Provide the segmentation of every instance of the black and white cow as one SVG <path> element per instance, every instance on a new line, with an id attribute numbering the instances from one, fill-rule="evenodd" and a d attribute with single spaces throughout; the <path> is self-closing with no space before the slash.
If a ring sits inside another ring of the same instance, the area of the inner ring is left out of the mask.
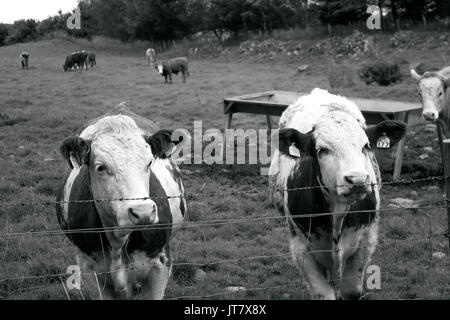
<path id="1" fill-rule="evenodd" d="M 29 53 L 27 52 L 21 52 L 20 56 L 20 60 L 22 68 L 23 69 L 27 69 L 28 71 L 29 65 Z"/>
<path id="2" fill-rule="evenodd" d="M 166 84 L 168 77 L 171 84 L 172 82 L 172 73 L 177 75 L 181 71 L 183 78 L 183 83 L 185 83 L 186 79 L 189 75 L 188 63 L 188 59 L 185 57 L 179 57 L 163 61 L 156 66 L 155 67 L 158 71 L 160 75 L 165 77 Z"/>
<path id="3" fill-rule="evenodd" d="M 58 204 L 56 208 L 59 223 L 69 238 L 78 248 L 77 261 L 82 273 L 82 289 L 86 289 L 95 298 L 101 289 L 101 297 L 111 299 L 121 299 L 137 297 L 144 299 L 162 299 L 170 275 L 172 263 L 169 247 L 169 241 L 173 234 L 175 225 L 182 222 L 186 213 L 186 203 L 183 196 L 184 192 L 180 171 L 170 155 L 177 147 L 176 143 L 171 142 L 171 132 L 167 130 L 158 130 L 156 124 L 123 109 L 111 114 L 95 119 L 78 135 L 65 139 L 60 148 L 62 154 L 71 169 L 64 182 L 57 196 Z M 104 232 L 89 232 L 89 229 L 109 230 Z M 134 231 L 129 228 L 142 227 Z M 72 230 L 83 229 L 80 233 Z"/>
<path id="4" fill-rule="evenodd" d="M 96 57 L 95 53 L 92 52 L 88 54 L 88 63 L 91 67 L 92 68 L 93 68 L 95 64 L 96 66 Z"/>
<path id="5" fill-rule="evenodd" d="M 146 51 L 146 58 L 148 63 L 152 66 L 154 65 L 156 58 L 156 53 L 155 49 L 151 48 L 148 48 Z"/>
<path id="6" fill-rule="evenodd" d="M 83 69 L 84 67 L 86 71 L 87 69 L 87 64 L 88 54 L 86 51 L 82 50 L 77 50 L 66 57 L 65 64 L 64 62 L 63 67 L 64 71 L 67 71 L 77 67 Z"/>
<path id="7" fill-rule="evenodd" d="M 385 121 L 375 126 L 367 128 L 364 118 L 356 105 L 343 97 L 337 96 L 320 89 L 314 89 L 310 94 L 302 97 L 285 111 L 280 119 L 279 147 L 273 156 L 269 173 L 269 183 L 273 189 L 272 200 L 276 208 L 286 216 L 290 230 L 290 248 L 294 262 L 298 265 L 306 276 L 312 296 L 316 299 L 357 298 L 361 297 L 364 273 L 377 244 L 378 212 L 380 201 L 380 174 L 373 150 L 381 136 L 386 147 L 386 139 L 390 139 L 391 147 L 405 135 L 406 124 L 396 121 Z M 333 215 L 320 215 L 316 217 L 302 217 L 302 215 L 318 214 L 333 213 Z M 350 213 L 362 209 L 363 213 Z"/>

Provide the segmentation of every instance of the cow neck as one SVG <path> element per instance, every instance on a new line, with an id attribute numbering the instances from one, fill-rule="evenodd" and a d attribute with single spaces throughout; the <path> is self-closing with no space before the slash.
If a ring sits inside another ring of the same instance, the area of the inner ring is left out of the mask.
<path id="1" fill-rule="evenodd" d="M 345 218 L 347 215 L 351 207 L 351 204 L 345 204 L 337 202 L 334 200 L 329 189 L 330 187 L 324 185 L 322 179 L 321 172 L 317 156 L 314 156 L 314 165 L 318 168 L 314 171 L 318 173 L 317 174 L 316 179 L 321 191 L 324 198 L 329 205 L 330 213 L 334 213 L 331 216 L 334 244 L 338 243 L 341 233 Z"/>
<path id="2" fill-rule="evenodd" d="M 297 234 L 306 233 L 309 229 L 312 232 L 328 219 L 328 217 L 322 216 L 310 219 L 305 219 L 301 217 L 296 218 L 291 216 L 297 216 L 315 214 L 322 214 L 329 211 L 328 204 L 321 190 L 323 185 L 318 182 L 321 180 L 317 159 L 309 154 L 299 161 L 298 165 L 294 169 L 295 174 L 288 179 L 287 187 L 294 190 L 288 191 L 288 197 L 287 206 L 290 213 L 289 218 L 293 231 Z"/>

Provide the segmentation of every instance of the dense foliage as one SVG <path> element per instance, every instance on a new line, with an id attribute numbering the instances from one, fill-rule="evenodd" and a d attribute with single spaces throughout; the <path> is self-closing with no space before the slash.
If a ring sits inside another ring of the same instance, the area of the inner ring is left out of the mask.
<path id="1" fill-rule="evenodd" d="M 401 22 L 403 30 L 413 23 L 427 25 L 431 20 L 444 24 L 450 15 L 450 2 L 446 0 L 79 0 L 79 7 L 81 11 L 81 30 L 67 30 L 66 22 L 71 13 L 59 13 L 42 21 L 28 20 L 17 21 L 12 25 L 0 25 L 0 45 L 29 41 L 46 37 L 60 31 L 76 37 L 91 37 L 95 35 L 103 35 L 125 41 L 139 40 L 162 41 L 181 39 L 201 31 L 211 31 L 222 41 L 225 33 L 236 36 L 248 32 L 266 32 L 277 29 L 298 28 L 311 28 L 323 23 L 331 34 L 332 26 L 341 25 L 355 27 L 364 26 L 368 16 L 367 9 L 368 5 L 376 5 L 383 8 L 382 29 L 400 29 Z"/>

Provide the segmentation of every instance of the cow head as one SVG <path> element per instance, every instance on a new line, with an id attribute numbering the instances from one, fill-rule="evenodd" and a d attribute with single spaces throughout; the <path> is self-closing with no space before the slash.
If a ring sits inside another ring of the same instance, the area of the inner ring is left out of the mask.
<path id="1" fill-rule="evenodd" d="M 316 172 L 319 183 L 323 185 L 327 195 L 332 202 L 350 204 L 356 200 L 363 200 L 372 190 L 371 184 L 376 183 L 376 173 L 374 168 L 372 146 L 376 146 L 380 137 L 389 138 L 391 147 L 405 135 L 406 127 L 405 123 L 394 121 L 385 121 L 373 127 L 364 130 L 354 117 L 345 112 L 336 111 L 320 118 L 313 130 L 305 134 L 291 128 L 280 130 L 279 137 L 280 152 L 290 156 L 297 154 L 300 160 L 304 157 L 312 157 L 316 166 Z M 293 153 L 291 148 L 298 149 Z M 327 186 L 336 186 L 331 188 Z"/>
<path id="2" fill-rule="evenodd" d="M 422 104 L 422 113 L 425 120 L 434 121 L 438 120 L 440 113 L 444 110 L 445 102 L 447 98 L 447 88 L 450 83 L 450 79 L 445 77 L 438 72 L 426 72 L 421 76 L 412 68 L 411 73 L 412 77 L 417 81 L 419 98 Z"/>
<path id="3" fill-rule="evenodd" d="M 157 69 L 159 74 L 162 75 L 163 75 L 164 68 L 163 64 L 159 63 L 161 64 L 156 65 L 155 68 L 156 69 Z"/>
<path id="4" fill-rule="evenodd" d="M 91 125 L 96 128 L 89 133 L 89 127 L 82 134 L 83 138 L 79 136 L 67 138 L 62 144 L 60 149 L 62 154 L 72 168 L 79 168 L 86 165 L 88 169 L 91 192 L 95 200 L 108 199 L 125 199 L 120 201 L 98 201 L 94 204 L 105 227 L 123 226 L 130 226 L 140 224 L 153 224 L 159 222 L 156 203 L 150 199 L 142 199 L 149 197 L 149 182 L 151 178 L 151 164 L 157 158 L 163 158 L 167 156 L 167 150 L 173 149 L 174 145 L 170 140 L 170 131 L 159 131 L 150 137 L 144 136 L 130 117 L 120 115 L 106 117 Z"/>

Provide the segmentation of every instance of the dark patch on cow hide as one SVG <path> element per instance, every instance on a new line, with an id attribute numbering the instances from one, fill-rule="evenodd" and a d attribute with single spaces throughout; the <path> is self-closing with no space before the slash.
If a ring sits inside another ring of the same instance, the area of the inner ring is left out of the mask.
<path id="1" fill-rule="evenodd" d="M 158 209 L 159 223 L 154 226 L 154 228 L 150 227 L 144 231 L 135 231 L 130 234 L 126 249 L 126 254 L 130 255 L 137 250 L 145 252 L 148 257 L 153 258 L 157 256 L 163 249 L 169 241 L 172 230 L 171 226 L 172 222 L 172 216 L 168 199 L 166 198 L 151 198 L 154 197 L 164 197 L 166 194 L 160 182 L 153 173 L 150 178 L 150 197 L 156 204 Z M 127 258 L 125 254 L 124 258 Z"/>
<path id="2" fill-rule="evenodd" d="M 57 216 L 62 229 L 66 231 L 81 229 L 101 229 L 103 226 L 93 201 L 93 197 L 90 186 L 89 168 L 86 166 L 82 166 L 78 175 L 74 181 L 69 199 L 68 212 L 68 221 L 65 221 L 63 214 L 61 205 L 57 204 Z M 96 252 L 105 252 L 105 254 L 109 252 L 110 244 L 104 232 L 94 232 L 76 233 L 66 233 L 67 236 L 80 250 L 89 255 Z M 64 188 L 61 188 L 61 191 L 58 195 L 57 201 L 63 201 Z M 87 200 L 87 202 L 73 202 L 73 201 Z M 91 257 L 96 258 L 95 255 Z"/>

